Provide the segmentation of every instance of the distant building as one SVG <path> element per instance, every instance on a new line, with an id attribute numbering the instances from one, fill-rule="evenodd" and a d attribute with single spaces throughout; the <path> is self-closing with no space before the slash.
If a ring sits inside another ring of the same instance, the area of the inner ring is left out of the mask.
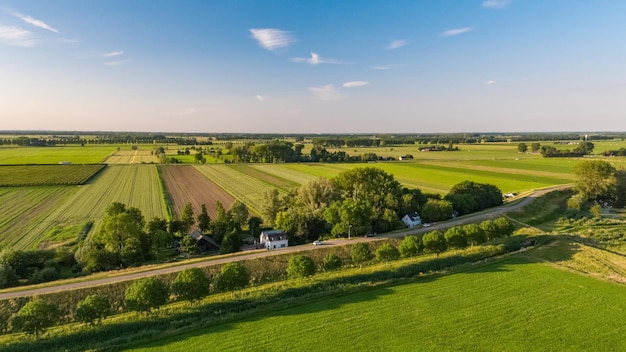
<path id="1" fill-rule="evenodd" d="M 402 219 L 402 221 L 407 227 L 412 228 L 417 226 L 421 224 L 422 222 L 421 217 L 416 213 L 412 213 L 414 214 L 406 214 Z"/>
<path id="2" fill-rule="evenodd" d="M 193 239 L 197 241 L 198 252 L 201 253 L 215 251 L 219 251 L 220 247 L 213 239 L 203 234 L 196 228 L 190 235 Z"/>
<path id="3" fill-rule="evenodd" d="M 267 249 L 271 249 L 284 248 L 288 247 L 288 235 L 280 230 L 269 230 L 261 232 L 260 237 L 260 244 Z"/>
<path id="4" fill-rule="evenodd" d="M 69 161 L 62 161 L 60 162 L 59 163 L 59 164 L 64 165 L 69 165 L 72 163 Z"/>

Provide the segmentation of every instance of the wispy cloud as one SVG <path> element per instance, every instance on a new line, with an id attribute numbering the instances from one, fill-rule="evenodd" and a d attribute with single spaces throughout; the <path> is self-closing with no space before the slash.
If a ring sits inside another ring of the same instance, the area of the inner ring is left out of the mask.
<path id="1" fill-rule="evenodd" d="M 511 0 L 486 0 L 482 2 L 482 6 L 483 8 L 494 9 L 501 9 L 505 8 L 510 4 Z"/>
<path id="2" fill-rule="evenodd" d="M 10 45 L 24 47 L 33 47 L 36 45 L 36 41 L 33 38 L 32 33 L 19 27 L 11 26 L 0 26 L 0 43 L 4 43 Z"/>
<path id="3" fill-rule="evenodd" d="M 265 49 L 272 51 L 289 46 L 291 44 L 298 40 L 291 34 L 291 32 L 282 30 L 269 28 L 262 29 L 254 28 L 249 30 L 253 38 L 257 40 L 260 45 Z"/>
<path id="4" fill-rule="evenodd" d="M 387 50 L 394 50 L 402 47 L 407 45 L 408 44 L 408 40 L 404 39 L 399 39 L 401 40 L 392 40 L 388 46 L 387 45 Z"/>
<path id="5" fill-rule="evenodd" d="M 376 70 L 387 70 L 392 69 L 400 65 L 394 64 L 389 64 L 387 65 L 380 65 L 372 66 L 369 68 Z"/>
<path id="6" fill-rule="evenodd" d="M 344 88 L 351 88 L 364 86 L 369 84 L 369 82 L 367 81 L 348 81 L 350 82 L 345 82 L 343 85 Z"/>
<path id="7" fill-rule="evenodd" d="M 130 61 L 130 59 L 123 59 L 125 60 L 121 60 L 105 62 L 104 64 L 108 66 L 120 66 Z"/>
<path id="8" fill-rule="evenodd" d="M 318 87 L 310 87 L 309 89 L 314 95 L 317 99 L 325 101 L 339 100 L 343 98 L 343 97 L 337 90 L 334 85 L 331 84 Z"/>
<path id="9" fill-rule="evenodd" d="M 105 58 L 109 58 L 119 56 L 124 54 L 124 51 L 111 51 L 113 52 L 108 52 L 101 55 L 101 56 Z"/>
<path id="10" fill-rule="evenodd" d="M 496 83 L 496 81 L 494 80 L 487 80 L 489 81 L 485 81 L 484 84 L 487 85 L 492 85 Z"/>
<path id="11" fill-rule="evenodd" d="M 12 12 L 12 14 L 25 22 L 32 25 L 52 32 L 59 33 L 59 31 L 44 22 L 40 20 L 34 19 L 33 17 L 21 14 L 16 12 Z"/>
<path id="12" fill-rule="evenodd" d="M 447 30 L 441 33 L 440 36 L 445 37 L 455 36 L 458 35 L 469 32 L 475 29 L 473 28 L 475 27 L 466 27 L 462 28 L 459 28 Z"/>
<path id="13" fill-rule="evenodd" d="M 307 63 L 312 65 L 325 64 L 349 64 L 351 63 L 328 58 L 322 58 L 317 54 L 313 52 L 311 52 L 311 57 L 309 58 L 295 57 L 290 59 L 291 61 L 299 63 Z"/>
<path id="14" fill-rule="evenodd" d="M 256 95 L 256 99 L 259 101 L 264 101 L 266 97 L 261 95 Z"/>

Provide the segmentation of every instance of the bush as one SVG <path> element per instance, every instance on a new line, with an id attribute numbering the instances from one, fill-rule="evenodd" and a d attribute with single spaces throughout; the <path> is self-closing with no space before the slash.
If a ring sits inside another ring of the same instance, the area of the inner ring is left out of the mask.
<path id="1" fill-rule="evenodd" d="M 231 291 L 239 289 L 245 287 L 249 284 L 250 280 L 250 275 L 248 271 L 241 263 L 237 262 L 232 262 L 224 265 L 221 269 L 220 273 L 215 280 L 215 284 L 217 289 L 221 291 Z"/>
<path id="2" fill-rule="evenodd" d="M 376 252 L 376 256 L 377 260 L 387 262 L 392 260 L 396 260 L 400 257 L 400 253 L 397 248 L 392 245 L 389 243 L 384 243 L 377 248 Z"/>
<path id="3" fill-rule="evenodd" d="M 420 250 L 421 244 L 419 237 L 411 235 L 409 235 L 402 240 L 398 246 L 398 249 L 402 257 L 409 257 L 418 255 Z"/>
<path id="4" fill-rule="evenodd" d="M 78 303 L 75 314 L 78 321 L 88 323 L 93 326 L 111 313 L 111 307 L 110 303 L 106 297 L 96 294 L 92 294 L 85 298 L 85 299 Z"/>
<path id="5" fill-rule="evenodd" d="M 57 280 L 60 278 L 60 273 L 56 268 L 52 267 L 47 267 L 37 271 L 30 277 L 29 282 L 30 284 L 34 284 L 47 282 Z"/>
<path id="6" fill-rule="evenodd" d="M 342 262 L 340 257 L 333 253 L 329 253 L 331 254 L 326 255 L 323 260 L 322 267 L 324 271 L 331 271 L 339 269 L 342 265 Z"/>
<path id="7" fill-rule="evenodd" d="M 301 278 L 315 274 L 315 264 L 311 258 L 311 257 L 304 255 L 293 255 L 289 260 L 287 270 L 286 270 L 289 278 Z"/>
<path id="8" fill-rule="evenodd" d="M 126 290 L 125 297 L 125 305 L 128 309 L 149 314 L 151 310 L 165 304 L 169 298 L 169 291 L 167 285 L 155 277 L 149 277 L 135 282 Z"/>
<path id="9" fill-rule="evenodd" d="M 198 268 L 190 268 L 180 271 L 172 283 L 172 292 L 181 300 L 186 300 L 193 304 L 194 301 L 199 300 L 209 294 L 210 288 L 210 281 L 204 271 Z"/>
<path id="10" fill-rule="evenodd" d="M 370 248 L 368 244 L 363 242 L 360 242 L 353 245 L 351 249 L 351 255 L 352 261 L 356 264 L 361 266 L 363 263 L 368 261 L 372 259 L 372 256 Z"/>
<path id="11" fill-rule="evenodd" d="M 42 299 L 36 299 L 29 302 L 21 308 L 13 318 L 12 321 L 12 326 L 13 330 L 25 332 L 28 334 L 34 334 L 37 336 L 43 332 L 47 328 L 54 325 L 59 321 L 60 313 L 58 306 Z"/>

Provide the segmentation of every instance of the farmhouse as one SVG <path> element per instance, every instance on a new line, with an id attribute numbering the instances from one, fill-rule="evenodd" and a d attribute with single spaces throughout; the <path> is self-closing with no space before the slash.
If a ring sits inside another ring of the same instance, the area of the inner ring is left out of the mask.
<path id="1" fill-rule="evenodd" d="M 421 217 L 416 213 L 412 213 L 414 214 L 406 214 L 402 219 L 402 221 L 407 227 L 412 228 L 421 224 Z"/>
<path id="2" fill-rule="evenodd" d="M 288 247 L 288 235 L 280 230 L 270 230 L 261 232 L 260 237 L 260 244 L 267 249 L 285 248 Z"/>
<path id="3" fill-rule="evenodd" d="M 199 252 L 201 253 L 213 251 L 216 251 L 220 249 L 219 245 L 211 238 L 203 234 L 196 228 L 190 235 L 193 239 L 197 241 L 197 247 Z"/>

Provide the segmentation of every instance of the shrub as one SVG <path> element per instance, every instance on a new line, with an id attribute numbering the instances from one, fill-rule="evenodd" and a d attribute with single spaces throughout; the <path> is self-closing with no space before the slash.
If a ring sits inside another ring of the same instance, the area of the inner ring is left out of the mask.
<path id="1" fill-rule="evenodd" d="M 397 248 L 389 243 L 384 243 L 377 248 L 376 252 L 376 256 L 377 260 L 387 262 L 392 260 L 396 260 L 400 257 L 400 253 Z"/>
<path id="2" fill-rule="evenodd" d="M 88 323 L 93 326 L 111 313 L 111 307 L 110 303 L 106 297 L 96 294 L 92 294 L 85 298 L 85 299 L 78 303 L 75 314 L 78 321 Z"/>
<path id="3" fill-rule="evenodd" d="M 286 270 L 289 278 L 301 278 L 315 274 L 315 264 L 311 258 L 311 257 L 304 255 L 293 255 L 289 260 L 287 270 Z"/>
<path id="4" fill-rule="evenodd" d="M 351 249 L 351 255 L 352 261 L 356 264 L 361 266 L 363 263 L 368 261 L 372 259 L 372 256 L 370 248 L 368 244 L 363 242 L 360 242 L 353 245 Z"/>
<path id="5" fill-rule="evenodd" d="M 34 334 L 37 336 L 43 332 L 48 327 L 52 326 L 58 322 L 60 317 L 60 312 L 57 305 L 41 299 L 36 299 L 29 302 L 21 308 L 13 318 L 12 323 L 13 330 L 25 332 L 28 334 Z"/>
<path id="6" fill-rule="evenodd" d="M 198 268 L 190 268 L 180 271 L 172 283 L 172 292 L 181 300 L 186 300 L 193 304 L 193 302 L 202 298 L 208 295 L 210 290 L 210 281 L 204 271 Z"/>
<path id="7" fill-rule="evenodd" d="M 167 303 L 169 296 L 169 291 L 167 285 L 155 277 L 149 277 L 135 282 L 125 291 L 125 304 L 128 309 L 149 314 L 152 309 Z"/>
<path id="8" fill-rule="evenodd" d="M 326 255 L 323 260 L 322 267 L 324 271 L 331 271 L 339 269 L 342 265 L 342 262 L 340 257 L 333 253 L 329 253 L 331 254 Z"/>
<path id="9" fill-rule="evenodd" d="M 224 265 L 221 269 L 220 273 L 215 280 L 215 284 L 217 289 L 221 291 L 231 291 L 235 290 L 240 289 L 248 285 L 250 281 L 250 275 L 248 271 L 241 263 L 237 262 L 232 262 Z"/>
<path id="10" fill-rule="evenodd" d="M 398 249 L 402 257 L 409 257 L 418 255 L 420 250 L 421 242 L 417 236 L 409 235 L 402 240 L 398 246 Z"/>

